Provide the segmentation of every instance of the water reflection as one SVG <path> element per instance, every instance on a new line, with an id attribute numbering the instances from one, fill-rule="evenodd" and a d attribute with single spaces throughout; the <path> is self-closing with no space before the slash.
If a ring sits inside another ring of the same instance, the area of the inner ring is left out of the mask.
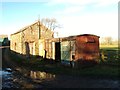
<path id="1" fill-rule="evenodd" d="M 1 72 L 0 70 L 0 74 L 2 77 L 2 88 L 19 88 L 19 85 L 18 85 L 13 82 L 14 78 L 12 70 L 9 68 L 3 68 Z"/>
<path id="2" fill-rule="evenodd" d="M 11 69 L 9 68 L 5 68 L 7 69 L 2 69 L 4 70 L 0 71 L 0 76 L 5 75 L 10 75 L 11 73 Z"/>
<path id="3" fill-rule="evenodd" d="M 50 79 L 54 79 L 55 77 L 55 75 L 53 74 L 48 73 L 39 71 L 30 71 L 30 77 L 33 79 L 46 79 L 46 80 Z"/>
<path id="4" fill-rule="evenodd" d="M 4 68 L 4 70 L 3 68 L 1 72 L 0 70 L 0 76 L 2 80 L 2 84 L 1 84 L 2 86 L 0 87 L 5 88 L 39 88 L 44 87 L 38 83 L 41 83 L 43 81 L 47 81 L 52 80 L 56 77 L 54 76 L 56 75 L 48 73 L 39 71 L 25 71 L 21 72 L 25 74 L 24 75 L 23 75 L 20 73 L 11 69 L 12 68 Z M 26 78 L 26 77 L 30 77 L 32 79 Z M 23 76 L 25 75 L 25 77 Z"/>

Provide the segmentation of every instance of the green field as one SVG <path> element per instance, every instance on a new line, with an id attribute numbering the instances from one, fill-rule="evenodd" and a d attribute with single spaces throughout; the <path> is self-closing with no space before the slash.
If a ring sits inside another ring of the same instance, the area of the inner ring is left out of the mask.
<path id="1" fill-rule="evenodd" d="M 114 45 L 100 45 L 100 48 L 118 48 L 118 44 Z"/>
<path id="2" fill-rule="evenodd" d="M 102 59 L 104 61 L 112 61 L 119 60 L 120 56 L 120 52 L 118 51 L 120 51 L 118 47 L 117 47 L 112 46 L 114 47 L 110 46 L 107 47 L 104 46 L 100 47 L 101 60 Z"/>

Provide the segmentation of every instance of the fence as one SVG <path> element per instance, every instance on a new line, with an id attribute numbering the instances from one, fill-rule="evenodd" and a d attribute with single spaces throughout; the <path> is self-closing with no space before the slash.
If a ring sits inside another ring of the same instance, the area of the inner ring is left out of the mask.
<path id="1" fill-rule="evenodd" d="M 99 59 L 103 62 L 106 62 L 106 64 L 111 64 L 114 65 L 112 64 L 116 65 L 120 64 L 120 60 L 119 62 L 120 58 L 120 53 L 119 49 L 101 49 L 100 52 L 101 58 Z"/>

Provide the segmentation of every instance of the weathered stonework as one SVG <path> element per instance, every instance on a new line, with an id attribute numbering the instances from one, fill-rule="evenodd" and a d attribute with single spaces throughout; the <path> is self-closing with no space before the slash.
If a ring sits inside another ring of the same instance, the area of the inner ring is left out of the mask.
<path id="1" fill-rule="evenodd" d="M 53 32 L 46 27 L 38 21 L 38 22 L 35 23 L 22 29 L 19 31 L 13 34 L 11 34 L 10 41 L 11 39 L 10 45 L 10 49 L 18 53 L 25 55 L 30 55 L 28 54 L 33 55 L 39 55 L 39 40 L 42 39 L 53 38 Z"/>

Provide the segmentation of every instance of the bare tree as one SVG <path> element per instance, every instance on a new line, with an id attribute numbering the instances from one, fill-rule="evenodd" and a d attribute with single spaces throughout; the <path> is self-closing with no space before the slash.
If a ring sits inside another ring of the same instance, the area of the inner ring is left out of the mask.
<path id="1" fill-rule="evenodd" d="M 54 31 L 56 28 L 60 28 L 62 26 L 60 26 L 55 18 L 50 18 L 52 19 L 48 18 L 43 18 L 41 21 L 47 28 Z"/>
<path id="2" fill-rule="evenodd" d="M 105 37 L 106 44 L 111 45 L 112 43 L 112 37 Z"/>

